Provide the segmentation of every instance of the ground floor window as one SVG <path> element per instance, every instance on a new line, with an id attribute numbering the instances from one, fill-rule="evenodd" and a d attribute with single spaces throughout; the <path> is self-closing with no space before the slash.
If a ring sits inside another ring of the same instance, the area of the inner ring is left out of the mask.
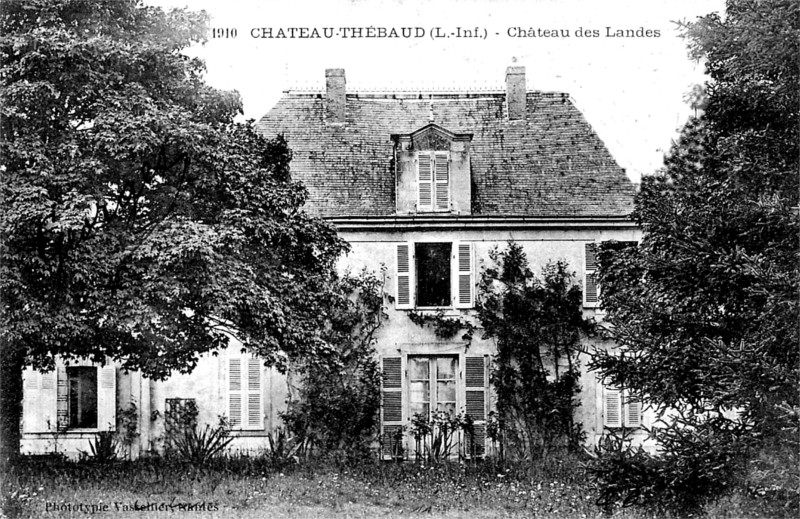
<path id="1" fill-rule="evenodd" d="M 409 408 L 411 416 L 420 415 L 431 421 L 433 411 L 443 411 L 452 416 L 456 414 L 456 376 L 458 359 L 454 357 L 409 357 L 408 361 L 409 383 Z"/>
<path id="2" fill-rule="evenodd" d="M 93 366 L 84 367 L 67 367 L 66 371 L 68 382 L 68 428 L 98 428 L 98 391 L 97 368 Z"/>

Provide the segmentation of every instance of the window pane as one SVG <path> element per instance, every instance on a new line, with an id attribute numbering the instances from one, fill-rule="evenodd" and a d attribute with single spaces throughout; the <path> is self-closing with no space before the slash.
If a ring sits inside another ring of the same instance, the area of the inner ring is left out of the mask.
<path id="1" fill-rule="evenodd" d="M 408 362 L 409 376 L 411 380 L 427 380 L 430 378 L 429 371 L 429 360 L 426 358 L 413 358 L 409 357 Z"/>
<path id="2" fill-rule="evenodd" d="M 455 402 L 456 398 L 455 382 L 453 380 L 448 382 L 437 382 L 437 402 Z"/>
<path id="3" fill-rule="evenodd" d="M 456 358 L 450 358 L 444 357 L 437 359 L 437 379 L 440 380 L 455 379 L 456 371 Z"/>
<path id="4" fill-rule="evenodd" d="M 416 243 L 415 248 L 417 280 L 417 306 L 449 306 L 451 302 L 451 268 L 450 264 L 452 247 L 450 243 Z"/>
<path id="5" fill-rule="evenodd" d="M 67 367 L 69 395 L 69 427 L 76 428 L 97 428 L 97 367 Z"/>
<path id="6" fill-rule="evenodd" d="M 410 406 L 410 415 L 412 418 L 415 414 L 419 414 L 428 419 L 429 417 L 429 403 L 411 403 Z"/>
<path id="7" fill-rule="evenodd" d="M 430 400 L 429 395 L 429 382 L 421 382 L 409 382 L 410 402 L 415 403 L 427 402 Z"/>

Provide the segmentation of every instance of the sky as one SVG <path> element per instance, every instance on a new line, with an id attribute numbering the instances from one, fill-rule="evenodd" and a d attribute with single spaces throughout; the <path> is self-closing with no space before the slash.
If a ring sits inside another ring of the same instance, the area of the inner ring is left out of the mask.
<path id="1" fill-rule="evenodd" d="M 207 82 L 217 88 L 239 91 L 244 103 L 244 119 L 258 119 L 270 110 L 286 89 L 324 89 L 325 68 L 345 68 L 348 92 L 383 90 L 452 90 L 503 89 L 507 66 L 526 66 L 527 90 L 567 92 L 634 183 L 658 169 L 678 129 L 692 113 L 684 97 L 693 85 L 705 82 L 704 64 L 691 61 L 675 21 L 692 21 L 705 14 L 724 11 L 724 0 L 227 0 L 143 0 L 150 5 L 207 11 L 216 36 L 188 52 L 207 61 Z M 320 38 L 300 38 L 302 28 L 310 36 L 315 28 Z M 401 38 L 380 37 L 381 30 L 390 35 L 393 28 Z M 413 34 L 411 38 L 402 37 L 404 27 Z"/>

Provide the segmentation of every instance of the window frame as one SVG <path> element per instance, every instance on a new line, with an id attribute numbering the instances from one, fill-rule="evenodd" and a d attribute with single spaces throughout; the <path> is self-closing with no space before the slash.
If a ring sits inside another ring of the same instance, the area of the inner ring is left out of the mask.
<path id="1" fill-rule="evenodd" d="M 452 203 L 452 169 L 450 163 L 450 151 L 423 150 L 416 152 L 415 160 L 416 166 L 416 209 L 418 213 L 446 213 L 451 211 Z M 426 181 L 430 186 L 430 204 L 423 204 L 422 193 L 422 188 L 423 182 L 421 175 L 423 171 L 421 167 L 422 161 L 420 157 L 428 157 L 430 180 Z M 444 207 L 439 205 L 437 194 L 440 185 L 444 185 L 446 192 L 446 203 Z M 437 169 L 438 164 L 446 164 L 445 172 L 447 177 L 443 182 L 437 179 L 439 171 Z"/>
<path id="2" fill-rule="evenodd" d="M 603 384 L 603 427 L 606 429 L 618 430 L 619 429 L 643 429 L 642 402 L 633 400 L 630 398 L 628 390 L 623 388 L 622 389 Z M 608 418 L 609 396 L 611 392 L 617 393 L 618 405 L 617 411 L 619 419 L 619 423 L 610 423 Z M 631 406 L 637 406 L 637 415 L 638 419 L 631 423 Z"/>
<path id="3" fill-rule="evenodd" d="M 264 431 L 266 422 L 265 415 L 265 375 L 263 361 L 258 357 L 247 354 L 228 355 L 225 362 L 226 370 L 226 406 L 227 416 L 231 430 L 242 431 Z M 238 389 L 233 389 L 232 366 L 234 361 L 239 363 Z M 234 424 L 233 401 L 233 396 L 239 396 L 239 422 Z M 257 396 L 258 419 L 252 423 L 250 419 L 253 411 L 250 406 L 254 396 Z M 256 387 L 251 387 L 251 376 L 257 372 L 258 376 Z"/>
<path id="4" fill-rule="evenodd" d="M 412 244 L 413 255 L 412 253 L 414 276 L 414 308 L 424 310 L 447 309 L 454 307 L 454 288 L 453 259 L 453 253 L 456 242 L 442 242 L 438 241 L 434 242 L 420 241 Z M 445 270 L 448 272 L 449 287 L 447 300 L 449 304 L 443 305 L 424 305 L 418 304 L 419 298 L 419 283 L 423 276 L 420 275 L 419 260 L 417 252 L 419 246 L 430 246 L 433 245 L 449 245 L 449 251 L 447 255 L 448 263 Z"/>
<path id="5" fill-rule="evenodd" d="M 100 370 L 95 366 L 77 365 L 75 366 L 66 366 L 64 371 L 66 375 L 67 411 L 66 423 L 64 428 L 69 431 L 95 431 L 99 429 L 100 419 L 100 379 L 101 375 Z M 90 370 L 94 370 L 94 426 L 74 426 L 72 420 L 73 416 L 72 397 L 73 385 L 72 383 L 75 378 L 70 373 L 78 370 L 83 373 L 85 373 Z"/>
<path id="6" fill-rule="evenodd" d="M 426 381 L 428 384 L 427 396 L 428 412 L 427 420 L 429 421 L 433 418 L 433 413 L 437 412 L 439 403 L 453 403 L 453 417 L 459 413 L 460 395 L 461 389 L 459 381 L 459 375 L 461 367 L 460 356 L 457 354 L 409 354 L 406 361 L 407 365 L 407 387 L 408 409 L 409 419 L 413 418 L 414 414 L 412 410 L 414 403 L 412 399 L 412 383 L 416 381 Z M 411 373 L 411 363 L 418 359 L 424 359 L 428 361 L 428 374 L 427 379 L 413 379 Z M 448 382 L 453 384 L 454 400 L 444 400 L 440 401 L 438 397 L 438 382 Z M 448 359 L 455 362 L 452 378 L 439 378 L 440 371 L 439 370 L 438 359 Z"/>
<path id="7" fill-rule="evenodd" d="M 475 247 L 472 241 L 462 241 L 422 240 L 395 243 L 395 310 L 415 310 L 426 311 L 449 310 L 462 310 L 474 308 L 475 304 Z M 450 291 L 448 304 L 439 306 L 423 306 L 418 304 L 419 291 L 417 286 L 420 278 L 416 250 L 417 246 L 426 244 L 449 244 L 450 248 L 449 259 L 449 273 Z"/>

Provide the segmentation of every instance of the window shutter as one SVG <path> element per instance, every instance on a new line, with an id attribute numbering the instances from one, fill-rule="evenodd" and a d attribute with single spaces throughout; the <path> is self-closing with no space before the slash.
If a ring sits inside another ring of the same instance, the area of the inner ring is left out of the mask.
<path id="1" fill-rule="evenodd" d="M 433 175 L 433 165 L 432 154 L 428 152 L 420 152 L 418 155 L 418 198 L 417 211 L 433 211 L 433 186 L 434 182 Z"/>
<path id="2" fill-rule="evenodd" d="M 58 427 L 57 416 L 57 371 L 51 371 L 46 373 L 41 374 L 41 382 L 39 398 L 39 410 L 42 416 L 40 424 L 41 430 L 46 431 L 57 431 Z"/>
<path id="3" fill-rule="evenodd" d="M 403 381 L 402 358 L 398 356 L 390 357 L 382 357 L 382 364 L 383 382 L 382 386 L 381 447 L 383 457 L 392 458 L 401 456 L 403 452 L 402 430 L 403 426 Z"/>
<path id="4" fill-rule="evenodd" d="M 116 367 L 109 364 L 98 368 L 98 411 L 97 416 L 98 424 L 98 429 L 104 431 L 112 431 L 116 430 Z"/>
<path id="5" fill-rule="evenodd" d="M 247 399 L 247 429 L 263 429 L 262 383 L 262 367 L 260 359 L 255 358 L 247 359 L 248 370 L 247 379 L 248 390 Z"/>
<path id="6" fill-rule="evenodd" d="M 584 306 L 595 307 L 599 300 L 599 287 L 597 283 L 596 274 L 597 265 L 596 258 L 596 243 L 585 243 L 585 250 L 584 283 Z"/>
<path id="7" fill-rule="evenodd" d="M 464 373 L 465 389 L 465 413 L 472 418 L 474 425 L 474 438 L 466 437 L 466 453 L 470 456 L 481 456 L 485 453 L 486 431 L 486 422 L 488 398 L 487 356 L 466 356 Z"/>
<path id="8" fill-rule="evenodd" d="M 229 368 L 228 373 L 228 406 L 230 426 L 237 429 L 241 428 L 243 419 L 242 412 L 243 397 L 242 384 L 242 358 L 229 358 L 228 363 Z"/>
<path id="9" fill-rule="evenodd" d="M 610 388 L 604 388 L 604 426 L 609 427 L 622 427 L 622 409 L 621 394 L 619 390 Z"/>
<path id="10" fill-rule="evenodd" d="M 474 290 L 473 273 L 474 268 L 473 265 L 474 261 L 473 246 L 471 243 L 462 243 L 455 243 L 456 253 L 456 286 L 453 291 L 455 295 L 455 308 L 472 308 L 474 299 L 473 294 Z"/>
<path id="11" fill-rule="evenodd" d="M 641 402 L 630 400 L 625 393 L 625 401 L 623 402 L 624 416 L 624 423 L 626 427 L 637 428 L 641 427 L 642 423 L 641 414 Z"/>
<path id="12" fill-rule="evenodd" d="M 57 422 L 59 430 L 64 430 L 68 428 L 69 424 L 69 391 L 68 378 L 66 366 L 61 365 L 57 367 Z"/>
<path id="13" fill-rule="evenodd" d="M 409 309 L 413 308 L 414 301 L 413 286 L 413 273 L 412 264 L 413 260 L 412 251 L 412 247 L 410 243 L 405 243 L 401 244 L 397 244 L 396 257 L 397 261 L 396 266 L 396 298 L 395 305 L 397 309 Z"/>
<path id="14" fill-rule="evenodd" d="M 39 401 L 41 381 L 41 373 L 31 368 L 26 368 L 23 373 L 23 406 L 22 429 L 23 433 L 27 433 L 42 432 L 47 427 L 41 427 L 41 421 L 42 416 L 39 406 Z"/>
<path id="15" fill-rule="evenodd" d="M 434 172 L 435 206 L 435 211 L 450 211 L 450 191 L 449 158 L 447 153 L 435 153 Z"/>

